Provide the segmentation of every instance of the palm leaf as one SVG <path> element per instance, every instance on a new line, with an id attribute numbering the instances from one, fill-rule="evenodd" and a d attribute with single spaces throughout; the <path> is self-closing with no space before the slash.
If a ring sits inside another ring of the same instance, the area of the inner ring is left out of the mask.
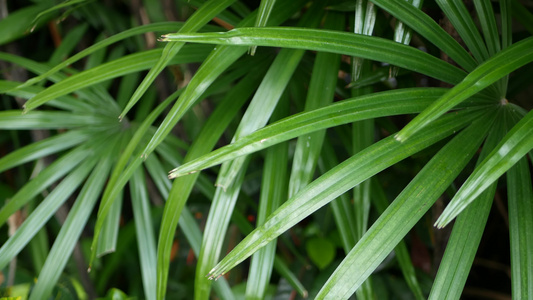
<path id="1" fill-rule="evenodd" d="M 302 49 L 328 52 L 360 57 L 392 64 L 427 75 L 452 84 L 460 82 L 465 75 L 463 71 L 418 49 L 381 38 L 336 31 L 301 28 L 267 27 L 263 28 L 239 28 L 223 33 L 173 34 L 162 35 L 162 41 L 180 41 L 229 45 L 244 45 L 249 46 L 253 45 Z"/>
<path id="2" fill-rule="evenodd" d="M 481 91 L 499 79 L 520 67 L 532 61 L 533 61 L 533 52 L 529 50 L 533 47 L 533 38 L 530 37 L 511 46 L 488 60 L 473 71 L 460 83 L 458 84 L 442 97 L 414 119 L 399 132 L 395 137 L 400 141 L 405 141 L 412 134 L 452 108 L 456 105 L 467 99 L 471 96 Z M 495 102 L 504 100 L 495 98 Z"/>
<path id="3" fill-rule="evenodd" d="M 369 178 L 385 168 L 426 147 L 442 139 L 471 122 L 475 118 L 479 116 L 479 112 L 475 113 L 470 112 L 446 116 L 431 125 L 431 128 L 420 133 L 414 138 L 403 143 L 398 142 L 391 136 L 376 143 L 340 164 L 316 180 L 289 200 L 271 215 L 264 225 L 257 228 L 251 233 L 227 256 L 209 273 L 210 278 L 217 278 L 288 229 L 321 207 L 359 183 Z"/>
<path id="4" fill-rule="evenodd" d="M 475 122 L 459 134 L 437 153 L 432 159 L 418 174 L 387 209 L 376 221 L 359 242 L 345 258 L 330 277 L 317 296 L 317 299 L 331 298 L 336 299 L 345 299 L 351 296 L 355 291 L 425 213 L 460 172 L 477 150 L 488 130 L 487 122 L 494 121 L 494 110 L 487 112 L 484 118 Z"/>
<path id="5" fill-rule="evenodd" d="M 170 172 L 170 178 L 186 175 L 193 172 L 210 167 L 246 154 L 255 152 L 280 142 L 319 130 L 364 119 L 419 112 L 444 94 L 447 90 L 441 89 L 402 89 L 402 90 L 383 92 L 345 100 L 322 108 L 292 116 L 261 129 L 240 140 L 180 166 Z"/>
<path id="6" fill-rule="evenodd" d="M 453 198 L 435 224 L 438 227 L 444 227 L 473 201 L 482 192 L 495 181 L 533 148 L 533 112 L 529 112 L 526 116 L 517 123 L 501 141 L 498 145 L 478 167 L 474 171 Z"/>

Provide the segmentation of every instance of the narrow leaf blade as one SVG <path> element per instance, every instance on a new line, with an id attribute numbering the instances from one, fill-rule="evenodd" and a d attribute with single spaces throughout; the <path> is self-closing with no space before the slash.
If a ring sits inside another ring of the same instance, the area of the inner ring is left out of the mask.
<path id="1" fill-rule="evenodd" d="M 459 190 L 438 219 L 435 225 L 440 228 L 445 226 L 460 213 L 482 192 L 495 181 L 533 148 L 533 111 L 531 111 L 521 120 L 520 120 L 483 162 L 477 167 Z"/>
<path id="2" fill-rule="evenodd" d="M 488 60 L 473 71 L 460 83 L 450 90 L 450 91 L 420 114 L 408 124 L 396 135 L 396 139 L 400 141 L 404 141 L 415 132 L 428 124 L 433 120 L 458 104 L 484 89 L 501 78 L 520 67 L 532 61 L 533 61 L 533 37 L 530 37 L 511 46 Z M 503 99 L 495 99 L 496 102 Z"/>

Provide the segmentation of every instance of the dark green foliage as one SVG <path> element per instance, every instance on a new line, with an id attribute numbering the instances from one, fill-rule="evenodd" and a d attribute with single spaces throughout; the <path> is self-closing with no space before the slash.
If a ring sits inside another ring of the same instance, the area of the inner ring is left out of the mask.
<path id="1" fill-rule="evenodd" d="M 533 216 L 530 156 L 533 145 L 532 81 L 533 39 L 531 4 L 520 0 L 481 1 L 354 0 L 278 1 L 272 0 L 64 1 L 38 0 L 0 3 L 0 207 L 0 297 L 38 299 L 282 299 L 292 298 L 333 299 L 457 299 L 488 293 L 522 299 L 533 296 Z M 499 265 L 510 270 L 510 277 L 494 275 L 494 269 L 479 272 L 479 265 Z"/>

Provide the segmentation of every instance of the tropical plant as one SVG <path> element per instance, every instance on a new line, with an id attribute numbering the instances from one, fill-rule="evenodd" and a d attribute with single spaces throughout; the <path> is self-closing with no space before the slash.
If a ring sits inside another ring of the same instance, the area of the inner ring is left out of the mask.
<path id="1" fill-rule="evenodd" d="M 533 115 L 527 94 L 533 87 L 529 75 L 533 70 L 533 8 L 518 0 L 426 1 L 413 0 L 293 1 L 196 0 L 111 2 L 34 0 L 3 3 L 0 27 L 1 98 L 0 124 L 2 185 L 0 269 L 4 275 L 2 297 L 29 295 L 29 299 L 116 297 L 134 296 L 149 299 L 209 299 L 213 293 L 220 299 L 310 298 L 323 299 L 425 299 L 460 299 L 495 201 L 508 217 L 510 269 L 509 291 L 514 299 L 533 298 L 533 196 L 529 158 L 533 147 Z"/>

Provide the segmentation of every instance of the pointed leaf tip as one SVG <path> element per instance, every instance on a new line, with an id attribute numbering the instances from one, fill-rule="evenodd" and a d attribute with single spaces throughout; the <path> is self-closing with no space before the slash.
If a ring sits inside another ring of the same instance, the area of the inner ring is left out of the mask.
<path id="1" fill-rule="evenodd" d="M 222 188 L 225 193 L 227 190 L 227 186 L 222 184 L 217 183 L 216 182 L 214 186 L 218 188 L 218 187 Z"/>
<path id="2" fill-rule="evenodd" d="M 398 134 L 397 133 L 394 137 L 394 139 L 400 142 L 402 141 L 401 138 L 402 137 Z"/>
<path id="3" fill-rule="evenodd" d="M 184 176 L 196 173 L 200 170 L 194 170 L 186 173 L 180 172 L 179 173 L 179 168 L 175 168 L 169 172 L 168 178 L 170 179 L 174 179 L 175 178 Z"/>
<path id="4" fill-rule="evenodd" d="M 435 227 L 438 229 L 442 229 L 448 225 L 451 220 L 448 221 L 442 218 L 444 217 L 441 215 L 434 224 L 434 228 Z"/>
<path id="5" fill-rule="evenodd" d="M 401 134 L 401 131 L 399 132 L 398 133 L 394 135 L 394 139 L 399 142 L 402 143 L 407 140 L 408 136 L 407 138 L 406 136 Z"/>
<path id="6" fill-rule="evenodd" d="M 225 273 L 216 274 L 218 273 L 218 272 L 215 266 L 209 273 L 208 273 L 206 277 L 208 277 L 209 280 L 215 280 L 215 281 L 219 279 L 219 278 L 225 274 Z"/>

